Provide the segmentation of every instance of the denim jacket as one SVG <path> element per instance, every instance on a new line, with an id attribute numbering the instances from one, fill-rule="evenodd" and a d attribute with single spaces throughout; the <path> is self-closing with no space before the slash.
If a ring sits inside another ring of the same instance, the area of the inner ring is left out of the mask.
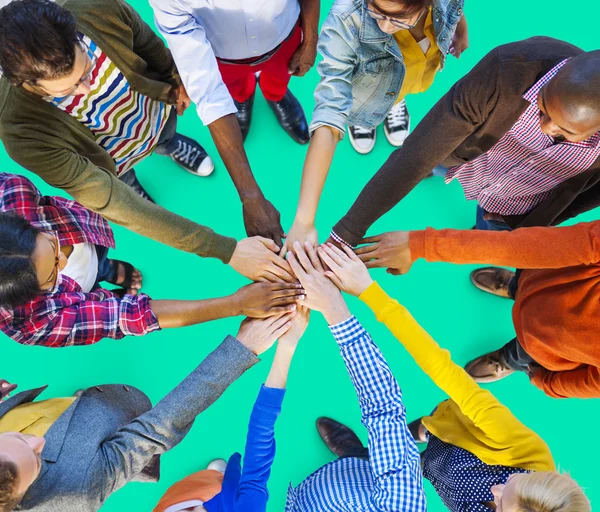
<path id="1" fill-rule="evenodd" d="M 382 122 L 395 103 L 401 89 L 405 74 L 405 66 L 402 54 L 393 36 L 381 31 L 376 21 L 367 13 L 365 0 L 336 0 L 322 28 L 317 49 L 323 58 L 317 67 L 321 79 L 315 91 L 315 105 L 310 129 L 311 135 L 319 126 L 328 125 L 339 129 L 343 138 L 347 124 L 374 128 Z M 437 43 L 441 53 L 441 69 L 443 67 L 456 26 L 463 14 L 464 0 L 433 0 L 432 14 Z"/>

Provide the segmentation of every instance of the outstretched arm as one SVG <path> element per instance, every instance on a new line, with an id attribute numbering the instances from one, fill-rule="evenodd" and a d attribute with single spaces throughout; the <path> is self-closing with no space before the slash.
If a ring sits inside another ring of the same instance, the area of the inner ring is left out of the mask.
<path id="1" fill-rule="evenodd" d="M 359 248 L 355 251 L 368 268 L 386 267 L 394 273 L 406 273 L 415 260 L 423 258 L 430 262 L 447 262 L 463 264 L 486 264 L 515 267 L 524 269 L 559 268 L 572 266 L 597 264 L 600 260 L 600 222 L 596 221 L 565 227 L 530 227 L 501 232 L 474 230 L 436 230 L 431 228 L 421 231 L 404 232 L 400 231 L 390 232 L 368 238 L 363 241 L 369 244 Z"/>
<path id="2" fill-rule="evenodd" d="M 370 499 L 369 511 L 395 511 L 399 510 L 426 511 L 426 503 L 423 489 L 419 452 L 407 428 L 401 391 L 383 356 L 364 329 L 350 313 L 338 289 L 325 275 L 316 253 L 311 245 L 307 243 L 306 252 L 300 247 L 295 247 L 295 255 L 288 255 L 291 266 L 307 292 L 307 303 L 323 313 L 338 344 L 343 358 L 357 393 L 362 413 L 362 421 L 368 431 L 370 463 L 375 483 L 375 488 Z"/>
<path id="3" fill-rule="evenodd" d="M 308 324 L 309 309 L 301 307 L 292 321 L 290 330 L 280 338 L 270 371 L 266 381 L 260 391 L 251 414 L 246 443 L 242 472 L 237 491 L 236 511 L 242 512 L 247 511 L 260 512 L 265 510 L 268 499 L 268 492 L 267 485 L 276 450 L 274 431 L 275 422 L 281 411 L 281 407 L 285 392 L 289 368 L 299 340 Z"/>

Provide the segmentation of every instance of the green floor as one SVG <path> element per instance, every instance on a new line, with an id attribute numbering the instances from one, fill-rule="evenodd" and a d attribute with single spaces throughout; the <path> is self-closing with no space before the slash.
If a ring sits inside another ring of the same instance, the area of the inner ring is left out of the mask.
<path id="1" fill-rule="evenodd" d="M 228 334 L 236 334 L 240 317 L 189 328 L 159 332 L 140 339 L 106 340 L 94 346 L 56 350 L 20 346 L 8 339 L 3 339 L 0 377 L 18 383 L 21 389 L 50 384 L 46 397 L 69 395 L 78 388 L 105 383 L 126 383 L 143 389 L 155 403 L 189 373 Z M 284 409 L 277 426 L 277 453 L 269 486 L 271 493 L 269 512 L 283 511 L 288 483 L 297 483 L 332 458 L 318 437 L 313 423 L 319 415 L 329 415 L 354 427 L 366 442 L 357 400 L 342 360 L 321 316 L 315 314 L 293 362 Z M 468 276 L 472 267 L 419 263 L 405 277 L 392 277 L 379 270 L 373 274 L 391 295 L 399 299 L 440 343 L 451 350 L 455 361 L 460 364 L 486 351 L 496 348 L 514 336 L 510 314 L 511 302 L 483 294 L 471 286 Z M 458 61 L 451 56 L 429 92 L 407 99 L 414 126 L 440 96 L 494 46 L 538 34 L 565 39 L 588 50 L 596 48 L 593 21 L 600 12 L 597 2 L 590 2 L 585 17 L 565 16 L 564 3 L 553 0 L 487 2 L 478 0 L 466 4 L 472 46 Z M 111 497 L 103 509 L 108 512 L 149 511 L 173 482 L 203 467 L 212 459 L 243 450 L 249 412 L 269 368 L 272 353 L 265 354 L 262 362 L 236 382 L 217 403 L 199 417 L 192 432 L 180 446 L 163 457 L 160 484 L 131 484 Z M 592 502 L 600 501 L 597 484 L 597 446 L 588 442 L 600 419 L 596 401 L 551 399 L 529 384 L 525 375 L 517 375 L 489 387 L 519 418 L 546 439 L 561 470 L 571 473 L 586 489 Z M 247 281 L 221 262 L 204 260 L 158 244 L 116 227 L 117 249 L 113 254 L 136 264 L 146 276 L 144 290 L 155 298 L 200 299 L 230 294 Z M 184 172 L 164 157 L 152 156 L 137 167 L 139 178 L 160 205 L 238 239 L 244 236 L 240 204 L 227 173 L 219 160 L 213 177 L 198 178 Z M 259 94 L 246 147 L 254 172 L 266 196 L 280 209 L 285 230 L 290 226 L 296 208 L 305 147 L 295 144 L 279 127 Z M 371 234 L 387 230 L 432 227 L 471 228 L 476 205 L 466 202 L 458 185 L 445 186 L 440 177 L 424 181 L 405 200 L 372 228 Z M 322 240 L 330 228 L 347 210 L 365 183 L 385 160 L 391 150 L 380 129 L 376 149 L 368 157 L 356 154 L 346 139 L 340 144 L 323 196 L 317 223 Z M 403 390 L 409 419 L 428 413 L 444 397 L 365 306 L 352 299 L 350 306 L 382 349 Z M 318 74 L 312 69 L 306 78 L 292 78 L 291 87 L 310 117 Z M 200 140 L 217 161 L 215 147 L 191 107 L 180 124 L 181 131 Z M 431 512 L 445 510 L 430 485 L 425 484 Z M 150 24 L 153 13 L 145 0 L 132 2 Z M 2 172 L 24 172 L 2 152 Z M 58 193 L 35 178 L 44 194 Z M 322 8 L 324 20 L 331 2 L 324 0 Z M 586 220 L 600 218 L 597 211 L 585 216 Z"/>

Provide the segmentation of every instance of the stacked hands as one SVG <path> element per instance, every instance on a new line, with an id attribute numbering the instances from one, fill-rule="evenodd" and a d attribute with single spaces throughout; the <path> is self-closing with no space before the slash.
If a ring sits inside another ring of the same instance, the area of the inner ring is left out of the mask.
<path id="1" fill-rule="evenodd" d="M 339 248 L 331 243 L 322 244 L 316 248 L 309 242 L 302 244 L 296 241 L 286 255 L 286 260 L 292 274 L 300 283 L 254 283 L 238 291 L 240 301 L 245 301 L 245 305 L 241 310 L 243 314 L 256 318 L 244 320 L 238 334 L 238 339 L 257 355 L 264 352 L 279 338 L 279 343 L 295 346 L 306 329 L 310 310 L 320 311 L 330 325 L 338 324 L 350 318 L 351 314 L 341 295 L 340 290 L 357 297 L 370 286 L 373 281 L 369 274 L 367 266 L 375 266 L 368 256 L 361 256 L 368 261 L 367 265 L 348 247 Z M 369 254 L 381 252 L 381 248 L 376 248 L 376 244 L 371 246 Z"/>

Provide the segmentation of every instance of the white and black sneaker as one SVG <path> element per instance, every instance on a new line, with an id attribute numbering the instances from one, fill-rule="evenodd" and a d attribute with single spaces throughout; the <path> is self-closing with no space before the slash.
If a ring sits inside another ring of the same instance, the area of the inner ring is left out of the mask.
<path id="1" fill-rule="evenodd" d="M 409 134 L 410 130 L 410 117 L 404 98 L 390 110 L 384 121 L 384 133 L 389 143 L 393 146 L 398 147 L 402 146 Z"/>
<path id="2" fill-rule="evenodd" d="M 169 155 L 173 161 L 189 172 L 198 176 L 207 177 L 214 171 L 214 163 L 203 147 L 198 143 L 192 139 L 184 135 L 177 133 L 172 142 L 177 144 L 175 148 Z"/>
<path id="3" fill-rule="evenodd" d="M 361 154 L 367 154 L 373 150 L 376 139 L 376 128 L 371 129 L 359 126 L 348 126 L 349 139 L 354 149 Z"/>

